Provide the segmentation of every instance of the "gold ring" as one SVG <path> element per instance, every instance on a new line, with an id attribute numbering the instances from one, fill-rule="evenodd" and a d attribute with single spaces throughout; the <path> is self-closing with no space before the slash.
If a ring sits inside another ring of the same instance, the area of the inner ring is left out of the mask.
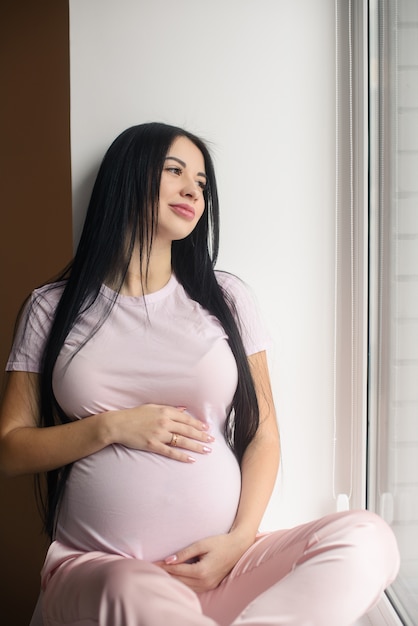
<path id="1" fill-rule="evenodd" d="M 175 447 L 177 446 L 178 435 L 177 434 L 173 434 L 171 440 L 169 444 L 170 446 Z"/>

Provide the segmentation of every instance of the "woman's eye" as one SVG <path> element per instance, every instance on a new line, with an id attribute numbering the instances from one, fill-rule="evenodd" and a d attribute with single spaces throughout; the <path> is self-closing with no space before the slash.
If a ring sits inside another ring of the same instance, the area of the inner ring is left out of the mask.
<path id="1" fill-rule="evenodd" d="M 181 176 L 183 173 L 183 169 L 180 167 L 176 166 L 172 165 L 174 166 L 169 166 L 165 167 L 165 171 L 166 171 L 176 176 Z M 203 191 L 205 190 L 207 185 L 206 181 L 202 180 L 196 180 L 196 185 Z"/>
<path id="2" fill-rule="evenodd" d="M 166 171 L 168 171 L 174 174 L 180 176 L 182 172 L 181 168 L 175 166 L 171 166 L 166 168 Z"/>

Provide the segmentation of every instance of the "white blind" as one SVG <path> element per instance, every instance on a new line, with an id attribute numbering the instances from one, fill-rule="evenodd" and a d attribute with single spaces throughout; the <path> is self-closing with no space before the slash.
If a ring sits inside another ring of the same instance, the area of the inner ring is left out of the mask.
<path id="1" fill-rule="evenodd" d="M 376 40 L 376 57 L 372 59 L 371 72 L 378 65 L 377 75 L 371 77 L 374 89 L 376 138 L 372 144 L 371 159 L 372 182 L 375 193 L 371 195 L 371 227 L 375 245 L 375 264 L 370 279 L 377 295 L 371 319 L 371 336 L 376 338 L 371 356 L 372 378 L 377 382 L 370 390 L 375 411 L 371 416 L 377 428 L 370 433 L 377 440 L 369 442 L 375 447 L 376 464 L 371 463 L 369 482 L 372 499 L 371 506 L 379 511 L 392 525 L 398 540 L 402 559 L 400 575 L 389 592 L 405 624 L 418 624 L 418 2 L 414 0 L 381 0 L 373 3 L 376 9 L 371 15 L 371 27 Z"/>

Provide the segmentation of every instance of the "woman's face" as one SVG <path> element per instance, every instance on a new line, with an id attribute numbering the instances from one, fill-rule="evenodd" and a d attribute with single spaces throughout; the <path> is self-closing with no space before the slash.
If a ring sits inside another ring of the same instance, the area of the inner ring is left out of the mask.
<path id="1" fill-rule="evenodd" d="M 195 144 L 185 137 L 181 136 L 175 139 L 168 151 L 163 168 L 160 185 L 159 206 L 157 234 L 157 239 L 171 241 L 185 238 L 192 232 L 203 213 L 205 208 L 205 203 L 203 193 L 206 183 L 204 159 L 202 154 Z"/>

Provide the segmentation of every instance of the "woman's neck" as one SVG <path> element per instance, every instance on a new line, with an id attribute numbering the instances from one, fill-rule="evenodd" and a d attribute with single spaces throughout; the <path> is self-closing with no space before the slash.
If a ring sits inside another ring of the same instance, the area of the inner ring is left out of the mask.
<path id="1" fill-rule="evenodd" d="M 148 267 L 145 258 L 141 264 L 138 250 L 134 249 L 120 293 L 123 295 L 138 296 L 146 295 L 157 291 L 163 288 L 169 281 L 172 273 L 171 262 L 171 247 L 170 250 L 158 251 L 151 251 Z"/>

